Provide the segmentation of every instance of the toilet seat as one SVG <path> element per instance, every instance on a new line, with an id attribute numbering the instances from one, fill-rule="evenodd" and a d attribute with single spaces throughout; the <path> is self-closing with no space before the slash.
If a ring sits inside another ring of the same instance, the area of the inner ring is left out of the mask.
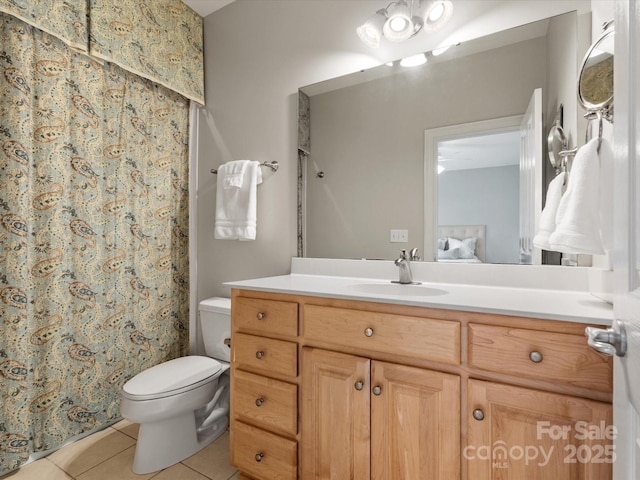
<path id="1" fill-rule="evenodd" d="M 215 359 L 208 357 L 191 355 L 174 359 L 150 368 L 133 377 L 122 386 L 122 397 L 135 401 L 157 399 L 180 394 L 208 383 L 220 375 L 223 365 Z"/>

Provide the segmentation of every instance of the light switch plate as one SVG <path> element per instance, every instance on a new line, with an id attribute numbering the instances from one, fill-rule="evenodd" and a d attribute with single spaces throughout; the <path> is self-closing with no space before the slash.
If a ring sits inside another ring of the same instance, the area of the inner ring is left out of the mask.
<path id="1" fill-rule="evenodd" d="M 408 230 L 404 229 L 391 229 L 390 232 L 390 243 L 407 243 L 408 241 Z"/>

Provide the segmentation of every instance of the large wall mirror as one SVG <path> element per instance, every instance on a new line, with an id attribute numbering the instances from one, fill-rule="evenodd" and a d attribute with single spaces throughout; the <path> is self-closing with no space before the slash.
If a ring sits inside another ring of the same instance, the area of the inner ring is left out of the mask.
<path id="1" fill-rule="evenodd" d="M 436 155 L 425 155 L 425 135 L 441 128 L 523 118 L 535 90 L 541 92 L 542 132 L 539 139 L 540 149 L 560 105 L 564 104 L 564 120 L 574 132 L 577 124 L 576 77 L 579 60 L 588 46 L 589 32 L 578 31 L 591 25 L 572 12 L 484 37 L 453 47 L 438 57 L 430 55 L 426 64 L 411 68 L 400 67 L 397 62 L 301 88 L 302 95 L 308 97 L 309 118 L 299 119 L 310 131 L 309 151 L 304 157 L 304 180 L 301 192 L 304 257 L 394 259 L 400 250 L 418 247 L 424 260 L 435 261 L 440 226 L 484 228 L 482 263 L 536 263 L 529 259 L 522 261 L 517 233 L 521 220 L 518 199 L 522 192 L 516 152 L 502 143 L 519 136 L 517 127 L 495 132 L 475 132 L 467 138 L 458 136 L 459 143 L 443 143 Z M 438 157 L 451 157 L 460 149 L 468 159 L 477 159 L 438 175 Z M 494 197 L 481 214 L 474 217 L 481 196 L 490 191 Z M 544 186 L 552 178 L 539 178 L 535 209 L 541 209 Z M 537 175 L 544 177 L 543 170 L 554 171 L 549 165 L 537 167 Z M 514 157 L 507 163 L 490 162 L 499 158 Z M 586 45 L 579 47 L 579 38 L 586 38 Z M 493 225 L 486 218 L 501 218 Z M 508 131 L 513 135 L 490 137 Z M 542 162 L 549 163 L 544 149 Z M 453 217 L 453 203 L 458 213 Z M 502 231 L 495 230 L 498 222 Z"/>

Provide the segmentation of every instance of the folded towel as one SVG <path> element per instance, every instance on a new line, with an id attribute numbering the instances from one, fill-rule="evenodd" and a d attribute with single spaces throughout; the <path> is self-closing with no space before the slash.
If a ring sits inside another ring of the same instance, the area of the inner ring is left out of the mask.
<path id="1" fill-rule="evenodd" d="M 566 253 L 604 254 L 600 233 L 599 212 L 600 208 L 599 193 L 599 171 L 598 138 L 595 137 L 579 149 L 573 161 L 572 168 L 568 180 L 568 187 L 559 204 L 556 220 L 556 230 L 548 237 L 551 250 Z"/>
<path id="2" fill-rule="evenodd" d="M 257 185 L 262 182 L 262 174 L 259 161 L 240 160 L 226 163 L 218 168 L 216 203 L 216 215 L 214 233 L 215 239 L 227 239 L 254 240 L 256 236 L 257 214 Z"/>
<path id="3" fill-rule="evenodd" d="M 556 218 L 559 205 L 562 197 L 566 175 L 565 172 L 561 172 L 550 182 L 547 193 L 545 206 L 540 216 L 538 231 L 533 240 L 534 247 L 546 250 L 551 250 L 549 242 L 549 238 L 556 228 Z"/>
<path id="4" fill-rule="evenodd" d="M 248 161 L 241 160 L 230 162 L 224 166 L 222 176 L 217 178 L 221 178 L 224 189 L 235 188 L 242 188 L 245 171 L 250 162 Z"/>

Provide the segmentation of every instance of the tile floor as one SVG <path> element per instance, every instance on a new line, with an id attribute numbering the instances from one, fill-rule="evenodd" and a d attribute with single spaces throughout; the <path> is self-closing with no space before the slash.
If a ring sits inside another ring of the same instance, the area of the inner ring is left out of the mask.
<path id="1" fill-rule="evenodd" d="M 46 457 L 26 465 L 14 472 L 0 478 L 0 480 L 143 480 L 151 479 L 158 480 L 236 480 L 238 476 L 237 470 L 229 465 L 228 432 L 201 451 L 179 463 L 161 471 L 143 475 L 134 474 L 131 470 L 139 425 L 123 420 L 114 425 L 66 446 Z"/>

